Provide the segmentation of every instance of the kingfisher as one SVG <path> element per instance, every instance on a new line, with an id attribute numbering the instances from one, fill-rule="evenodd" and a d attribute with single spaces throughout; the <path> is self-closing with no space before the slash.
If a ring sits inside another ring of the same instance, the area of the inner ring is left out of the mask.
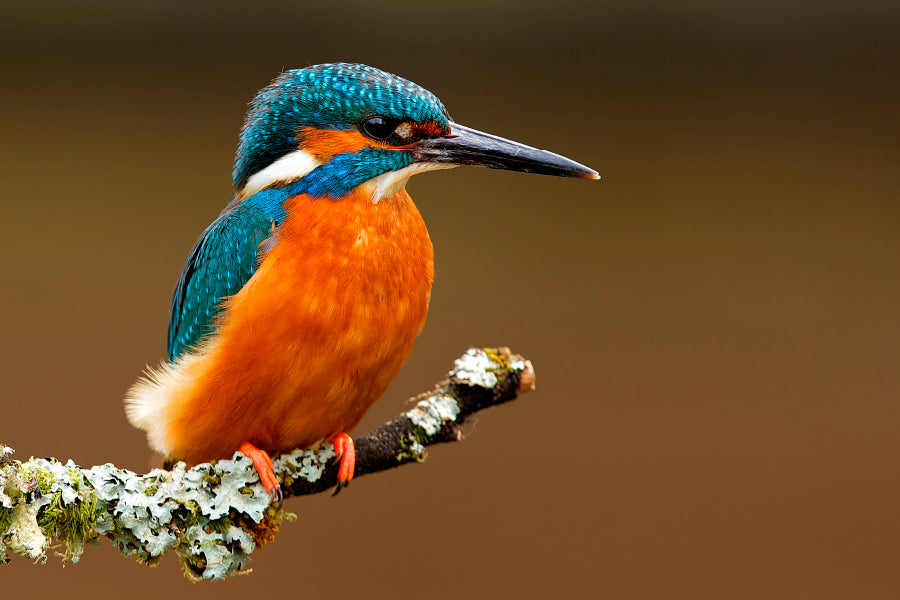
<path id="1" fill-rule="evenodd" d="M 433 249 L 426 227 L 404 186 L 413 174 L 463 165 L 599 180 L 596 171 L 564 157 L 456 124 L 436 95 L 401 77 L 362 64 L 332 63 L 284 71 L 252 99 L 241 133 L 233 171 L 234 197 L 194 243 L 173 294 L 168 332 L 168 360 L 146 372 L 128 391 L 125 402 L 129 422 L 146 432 L 150 446 L 169 460 L 193 464 L 231 457 L 236 450 L 249 457 L 273 502 L 282 500 L 271 456 L 331 441 L 339 463 L 335 495 L 352 480 L 355 464 L 354 444 L 348 434 L 397 375 L 425 322 L 433 281 Z"/>

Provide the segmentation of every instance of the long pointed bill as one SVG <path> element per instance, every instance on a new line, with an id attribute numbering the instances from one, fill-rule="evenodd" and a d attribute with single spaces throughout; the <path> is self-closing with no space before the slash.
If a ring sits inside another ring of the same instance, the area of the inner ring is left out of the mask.
<path id="1" fill-rule="evenodd" d="M 575 177 L 589 179 L 600 179 L 597 172 L 579 163 L 554 153 L 538 149 L 451 122 L 449 135 L 438 138 L 427 139 L 415 144 L 413 151 L 416 161 L 462 164 L 530 173 L 567 177 Z"/>

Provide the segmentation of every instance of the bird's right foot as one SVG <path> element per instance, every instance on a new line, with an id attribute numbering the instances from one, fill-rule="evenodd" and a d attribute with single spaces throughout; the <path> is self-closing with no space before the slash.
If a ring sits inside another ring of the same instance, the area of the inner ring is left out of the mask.
<path id="1" fill-rule="evenodd" d="M 280 505 L 283 500 L 283 493 L 280 485 L 274 473 L 274 467 L 272 459 L 265 451 L 258 448 L 249 442 L 246 442 L 240 446 L 239 451 L 252 460 L 261 482 L 269 494 L 271 503 Z"/>

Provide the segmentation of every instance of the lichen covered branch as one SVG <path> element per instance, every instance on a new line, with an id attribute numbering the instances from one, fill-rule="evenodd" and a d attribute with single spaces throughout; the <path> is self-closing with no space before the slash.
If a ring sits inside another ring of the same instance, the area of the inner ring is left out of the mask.
<path id="1" fill-rule="evenodd" d="M 0 561 L 8 562 L 10 553 L 42 561 L 53 543 L 63 546 L 65 558 L 77 563 L 86 545 L 106 536 L 120 551 L 152 565 L 168 551 L 180 557 L 190 578 L 220 579 L 245 569 L 253 550 L 274 538 L 284 514 L 269 505 L 269 498 L 248 458 L 237 452 L 232 459 L 202 464 L 188 469 L 180 462 L 170 471 L 158 469 L 142 475 L 107 464 L 87 469 L 52 459 L 12 460 L 13 449 L 0 444 Z M 448 378 L 432 391 L 415 398 L 416 406 L 355 440 L 357 452 L 356 477 L 424 460 L 426 446 L 461 439 L 460 426 L 471 413 L 508 401 L 534 388 L 534 372 L 529 362 L 505 349 L 471 349 L 457 361 Z M 337 470 L 333 447 L 327 443 L 317 450 L 298 450 L 275 459 L 275 471 L 286 496 L 310 495 L 335 487 Z"/>

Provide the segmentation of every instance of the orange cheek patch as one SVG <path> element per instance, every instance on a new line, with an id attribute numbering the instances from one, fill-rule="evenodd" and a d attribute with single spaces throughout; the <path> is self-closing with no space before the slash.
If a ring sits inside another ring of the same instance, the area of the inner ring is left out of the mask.
<path id="1" fill-rule="evenodd" d="M 316 157 L 323 162 L 327 162 L 335 155 L 348 152 L 357 152 L 368 146 L 373 146 L 372 141 L 366 138 L 356 129 L 332 129 L 300 128 L 296 137 L 300 148 Z"/>

